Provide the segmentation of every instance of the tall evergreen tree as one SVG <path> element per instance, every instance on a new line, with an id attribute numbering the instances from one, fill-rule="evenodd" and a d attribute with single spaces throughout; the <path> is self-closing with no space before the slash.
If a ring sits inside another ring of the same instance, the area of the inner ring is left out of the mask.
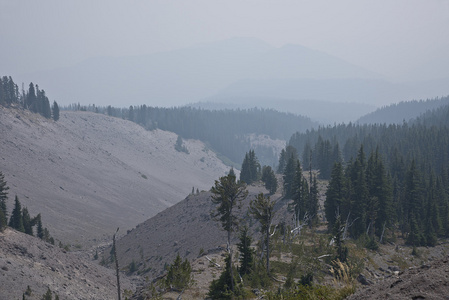
<path id="1" fill-rule="evenodd" d="M 241 201 L 247 197 L 248 191 L 247 191 L 244 183 L 236 181 L 236 177 L 230 174 L 222 177 L 220 179 L 215 181 L 215 185 L 211 188 L 212 196 L 212 202 L 218 206 L 213 216 L 217 218 L 221 222 L 223 230 L 227 231 L 227 243 L 230 260 L 232 263 L 231 237 L 231 233 L 238 227 L 238 218 L 235 214 L 234 208 L 239 208 Z M 230 269 L 231 278 L 233 278 L 233 268 L 231 262 Z M 231 290 L 234 291 L 233 281 L 231 281 Z"/>
<path id="2" fill-rule="evenodd" d="M 45 237 L 44 229 L 42 224 L 41 215 L 42 214 L 38 214 L 36 217 L 37 231 L 37 237 L 41 239 L 44 239 Z"/>
<path id="3" fill-rule="evenodd" d="M 326 197 L 324 205 L 325 207 L 325 215 L 328 222 L 328 228 L 330 232 L 335 225 L 337 215 L 340 215 L 340 208 L 345 200 L 346 193 L 345 192 L 345 178 L 343 172 L 343 168 L 341 163 L 335 163 L 332 172 L 331 177 L 326 193 Z"/>
<path id="4" fill-rule="evenodd" d="M 252 183 L 252 176 L 251 172 L 250 161 L 248 153 L 246 153 L 242 164 L 240 175 L 240 181 L 250 184 Z"/>
<path id="5" fill-rule="evenodd" d="M 250 201 L 250 208 L 249 210 L 251 214 L 256 220 L 260 222 L 261 226 L 261 231 L 263 238 L 263 244 L 265 245 L 266 255 L 266 269 L 269 273 L 269 267 L 270 249 L 269 245 L 270 241 L 270 230 L 272 222 L 274 215 L 274 209 L 275 201 L 271 201 L 269 197 L 265 197 L 263 193 L 259 193 L 254 200 Z"/>
<path id="6" fill-rule="evenodd" d="M 33 235 L 33 231 L 32 227 L 33 225 L 32 220 L 26 207 L 23 207 L 22 212 L 22 217 L 24 229 L 24 231 L 26 234 Z"/>
<path id="7" fill-rule="evenodd" d="M 7 219 L 2 210 L 0 210 L 0 232 L 4 231 L 3 230 L 7 225 Z"/>
<path id="8" fill-rule="evenodd" d="M 271 195 L 275 193 L 277 189 L 278 185 L 278 182 L 276 176 L 274 172 L 270 166 L 264 166 L 262 169 L 262 180 L 265 184 L 265 188 L 269 191 Z"/>
<path id="9" fill-rule="evenodd" d="M 7 185 L 7 183 L 4 178 L 4 174 L 0 171 L 0 209 L 2 212 L 5 218 L 7 218 L 8 214 L 7 213 L 6 201 L 8 198 L 8 192 L 9 188 Z"/>
<path id="10" fill-rule="evenodd" d="M 52 111 L 52 116 L 54 121 L 58 121 L 60 117 L 60 110 L 58 105 L 56 101 L 53 102 Z"/>
<path id="11" fill-rule="evenodd" d="M 288 207 L 290 211 L 294 213 L 294 217 L 297 222 L 301 220 L 306 212 L 309 213 L 307 210 L 308 208 L 308 198 L 309 194 L 308 185 L 302 174 L 302 169 L 299 161 L 296 161 L 296 165 L 295 170 L 294 177 L 292 185 L 291 197 L 293 202 L 289 203 Z"/>
<path id="12" fill-rule="evenodd" d="M 288 160 L 288 161 L 284 170 L 283 177 L 284 198 L 289 198 L 292 196 L 294 189 L 294 183 L 296 171 L 297 161 L 293 155 L 292 154 Z"/>
<path id="13" fill-rule="evenodd" d="M 35 111 L 37 107 L 36 101 L 37 101 L 36 93 L 35 91 L 34 84 L 31 82 L 29 85 L 29 87 L 25 102 L 24 101 L 25 108 L 36 112 L 38 111 Z"/>
<path id="14" fill-rule="evenodd" d="M 239 274 L 242 276 L 246 274 L 250 274 L 252 272 L 254 261 L 254 251 L 251 247 L 252 240 L 251 237 L 248 232 L 248 228 L 245 226 L 242 230 L 239 237 L 239 243 L 237 244 L 240 255 L 239 262 L 240 260 Z"/>
<path id="15" fill-rule="evenodd" d="M 287 155 L 285 150 L 283 149 L 282 148 L 279 158 L 279 162 L 277 172 L 279 174 L 283 174 L 284 172 L 285 167 L 288 159 L 286 156 Z"/>
<path id="16" fill-rule="evenodd" d="M 16 194 L 15 199 L 15 205 L 10 218 L 9 222 L 9 226 L 21 232 L 25 232 L 22 215 L 22 211 L 20 202 Z"/>
<path id="17" fill-rule="evenodd" d="M 352 189 L 351 190 L 350 198 L 351 208 L 351 215 L 354 219 L 354 226 L 351 227 L 351 232 L 354 237 L 358 237 L 365 232 L 368 225 L 367 222 L 367 204 L 369 200 L 369 194 L 367 185 L 366 180 L 366 160 L 364 150 L 362 145 L 359 150 L 357 158 L 350 168 L 349 180 L 350 180 Z"/>

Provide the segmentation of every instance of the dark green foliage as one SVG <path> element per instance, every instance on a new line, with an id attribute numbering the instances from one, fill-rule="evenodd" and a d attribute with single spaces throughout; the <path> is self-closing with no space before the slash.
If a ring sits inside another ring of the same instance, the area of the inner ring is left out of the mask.
<path id="1" fill-rule="evenodd" d="M 51 288 L 48 288 L 46 293 L 42 296 L 41 300 L 52 300 L 52 293 L 50 289 Z"/>
<path id="2" fill-rule="evenodd" d="M 236 181 L 236 177 L 230 172 L 227 176 L 224 176 L 215 181 L 215 185 L 211 188 L 212 196 L 212 202 L 218 205 L 216 211 L 213 215 L 214 218 L 218 218 L 222 225 L 222 227 L 227 233 L 227 242 L 230 260 L 232 262 L 232 251 L 230 251 L 231 243 L 231 234 L 236 228 L 238 224 L 238 218 L 233 211 L 235 208 L 239 208 L 241 201 L 247 197 L 248 191 L 247 191 L 244 183 Z M 231 263 L 230 265 L 230 270 L 231 278 L 233 275 L 233 268 Z M 233 281 L 231 281 L 231 291 L 235 291 Z"/>
<path id="3" fill-rule="evenodd" d="M 274 172 L 270 166 L 264 166 L 262 169 L 262 175 L 261 180 L 265 183 L 265 187 L 270 193 L 272 196 L 276 191 L 278 186 L 278 182 L 276 176 Z"/>
<path id="4" fill-rule="evenodd" d="M 37 228 L 37 237 L 41 239 L 44 239 L 44 229 L 42 225 L 41 216 L 39 213 L 36 218 Z"/>
<path id="5" fill-rule="evenodd" d="M 33 223 L 28 211 L 28 210 L 25 206 L 22 210 L 22 217 L 24 229 L 24 231 L 26 234 L 33 235 L 33 228 L 32 230 Z"/>
<path id="6" fill-rule="evenodd" d="M 22 215 L 22 211 L 20 202 L 16 194 L 15 199 L 15 203 L 14 208 L 11 215 L 9 222 L 9 226 L 21 232 L 25 232 Z"/>
<path id="7" fill-rule="evenodd" d="M 164 287 L 168 289 L 173 290 L 181 291 L 189 286 L 193 283 L 193 279 L 191 273 L 192 271 L 190 263 L 186 258 L 183 263 L 182 258 L 178 254 L 173 263 L 168 267 L 168 271 L 167 275 L 164 280 Z"/>
<path id="8" fill-rule="evenodd" d="M 23 91 L 22 95 L 19 94 L 18 87 L 13 81 L 11 77 L 3 76 L 3 78 L 0 78 L 0 105 L 19 105 L 36 113 L 38 113 L 48 119 L 52 117 L 52 111 L 49 100 L 46 95 L 44 90 L 39 90 L 39 86 L 32 83 L 29 84 L 29 88 L 27 92 Z M 59 109 L 58 111 L 58 119 L 59 117 Z"/>
<path id="9" fill-rule="evenodd" d="M 244 183 L 236 181 L 236 177 L 231 174 L 231 171 L 230 174 L 226 176 L 221 177 L 220 179 L 215 181 L 215 185 L 211 188 L 212 196 L 212 202 L 218 205 L 214 217 L 219 217 L 219 219 L 222 224 L 222 226 L 225 231 L 232 232 L 235 228 L 238 222 L 238 218 L 234 214 L 233 209 L 239 206 L 241 201 L 246 198 L 248 193 Z"/>
<path id="10" fill-rule="evenodd" d="M 336 221 L 336 219 L 345 200 L 346 193 L 345 189 L 345 180 L 341 163 L 335 163 L 333 168 L 331 177 L 326 193 L 326 199 L 324 204 L 325 208 L 325 215 L 328 222 L 328 228 L 330 232 L 333 227 Z"/>
<path id="11" fill-rule="evenodd" d="M 298 154 L 296 148 L 290 145 L 287 145 L 287 147 L 281 151 L 279 159 L 278 172 L 280 174 L 285 174 L 285 169 L 291 157 L 294 161 L 298 160 Z"/>
<path id="12" fill-rule="evenodd" d="M 15 84 L 10 76 L 3 76 L 0 80 L 0 105 L 8 106 L 12 104 L 19 103 L 20 99 L 19 97 L 18 86 Z"/>
<path id="13" fill-rule="evenodd" d="M 329 229 L 333 228 L 334 217 L 337 211 L 351 226 L 347 231 L 354 239 L 364 234 L 368 234 L 368 239 L 374 242 L 381 241 L 383 233 L 391 234 L 391 229 L 398 226 L 408 243 L 418 246 L 431 246 L 436 244 L 437 237 L 449 237 L 449 190 L 446 188 L 449 184 L 447 167 L 449 163 L 449 129 L 447 125 L 449 117 L 449 106 L 445 106 L 423 115 L 415 121 L 398 125 L 369 125 L 343 124 L 312 130 L 305 134 L 295 134 L 290 141 L 290 145 L 306 151 L 305 157 L 310 151 L 308 144 L 316 146 L 312 158 L 315 169 L 319 167 L 318 157 L 320 152 L 326 157 L 330 152 L 337 156 L 339 151 L 335 151 L 336 145 L 344 145 L 342 151 L 345 167 L 343 172 L 343 163 L 331 176 L 325 204 L 325 211 L 329 224 Z M 333 151 L 329 151 L 329 144 L 325 141 L 329 141 Z M 369 153 L 367 160 L 364 153 Z"/>
<path id="14" fill-rule="evenodd" d="M 134 273 L 137 269 L 136 262 L 134 260 L 134 258 L 130 264 L 129 263 L 128 270 L 130 274 Z"/>
<path id="15" fill-rule="evenodd" d="M 60 117 L 60 110 L 58 105 L 56 101 L 53 102 L 52 111 L 52 116 L 54 121 L 58 121 Z"/>
<path id="16" fill-rule="evenodd" d="M 239 239 L 239 243 L 237 244 L 240 255 L 239 260 L 240 262 L 240 266 L 238 270 L 241 276 L 252 273 L 254 262 L 254 251 L 251 247 L 252 240 L 250 235 L 248 233 L 248 228 L 245 226 L 241 232 Z"/>
<path id="17" fill-rule="evenodd" d="M 266 252 L 266 269 L 268 274 L 270 267 L 269 269 L 270 248 L 270 230 L 272 222 L 274 215 L 274 209 L 275 201 L 271 201 L 269 197 L 265 197 L 263 193 L 259 193 L 254 200 L 250 201 L 250 207 L 249 211 L 252 216 L 260 223 L 261 227 L 262 240 L 263 248 Z"/>
<path id="18" fill-rule="evenodd" d="M 296 169 L 299 162 L 297 159 L 295 159 L 294 155 L 291 155 L 287 162 L 285 167 L 284 170 L 283 176 L 284 184 L 283 182 L 284 196 L 286 198 L 291 198 L 293 194 L 294 190 L 295 179 L 296 173 Z"/>
<path id="19" fill-rule="evenodd" d="M 2 210 L 0 210 L 0 232 L 4 231 L 3 230 L 7 225 L 7 219 Z"/>
<path id="20" fill-rule="evenodd" d="M 8 215 L 6 204 L 6 200 L 8 199 L 8 192 L 9 188 L 7 185 L 7 183 L 4 178 L 4 174 L 0 171 L 0 209 L 3 213 L 4 217 L 6 218 Z"/>
<path id="21" fill-rule="evenodd" d="M 254 150 L 250 150 L 249 152 L 245 154 L 245 157 L 242 164 L 240 176 L 240 181 L 247 183 L 245 184 L 250 184 L 260 179 L 261 172 L 260 169 L 260 165 L 256 156 Z"/>
<path id="22" fill-rule="evenodd" d="M 232 270 L 233 268 L 231 264 L 231 259 L 229 255 L 225 258 L 225 268 L 218 279 L 212 281 L 210 285 L 209 290 L 208 297 L 215 299 L 232 299 L 239 298 L 239 296 L 243 296 L 243 289 L 239 284 L 238 286 L 239 281 L 237 276 L 232 274 Z M 235 287 L 234 289 L 230 287 Z"/>

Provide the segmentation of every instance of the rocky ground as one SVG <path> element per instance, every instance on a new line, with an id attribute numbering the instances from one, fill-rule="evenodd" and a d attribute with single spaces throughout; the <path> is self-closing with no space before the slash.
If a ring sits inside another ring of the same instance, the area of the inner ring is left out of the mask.
<path id="1" fill-rule="evenodd" d="M 392 272 L 393 274 L 379 281 L 375 284 L 366 286 L 358 289 L 356 293 L 349 298 L 350 300 L 373 299 L 449 299 L 449 255 L 444 258 L 422 264 L 417 266 L 409 267 L 402 271 Z"/>
<path id="2" fill-rule="evenodd" d="M 26 292 L 28 285 L 32 295 L 27 295 L 27 299 L 40 299 L 48 288 L 62 299 L 108 300 L 117 298 L 116 278 L 114 270 L 101 267 L 96 260 L 85 259 L 81 253 L 69 252 L 38 239 L 8 228 L 2 234 L 0 231 L 0 300 L 22 299 L 22 294 Z M 134 291 L 139 279 L 122 275 L 121 280 L 122 291 Z"/>

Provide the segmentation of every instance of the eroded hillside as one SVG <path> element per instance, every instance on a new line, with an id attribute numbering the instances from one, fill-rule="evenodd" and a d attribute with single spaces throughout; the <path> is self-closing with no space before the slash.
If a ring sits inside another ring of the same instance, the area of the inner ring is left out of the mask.
<path id="1" fill-rule="evenodd" d="M 193 187 L 200 190 L 210 188 L 215 180 L 226 173 L 228 169 L 203 143 L 193 140 L 183 141 L 190 154 L 179 152 L 174 149 L 177 136 L 172 133 L 159 130 L 148 131 L 133 123 L 125 120 L 87 112 L 62 112 L 59 122 L 54 122 L 27 111 L 0 107 L 0 167 L 10 188 L 9 195 L 8 210 L 12 209 L 13 197 L 17 194 L 23 206 L 27 206 L 32 215 L 41 213 L 44 224 L 55 238 L 74 245 L 85 245 L 97 243 L 103 238 L 109 239 L 119 226 L 122 233 L 181 200 L 190 193 Z"/>
<path id="2" fill-rule="evenodd" d="M 117 297 L 115 271 L 100 266 L 95 262 L 81 257 L 79 253 L 70 253 L 56 246 L 51 245 L 39 239 L 7 228 L 4 232 L 0 232 L 0 299 L 21 299 L 29 286 L 25 299 L 42 299 L 42 295 L 46 292 L 48 288 L 62 299 L 113 299 Z M 122 276 L 121 281 L 122 292 L 126 290 L 132 291 L 137 284 L 128 277 Z"/>

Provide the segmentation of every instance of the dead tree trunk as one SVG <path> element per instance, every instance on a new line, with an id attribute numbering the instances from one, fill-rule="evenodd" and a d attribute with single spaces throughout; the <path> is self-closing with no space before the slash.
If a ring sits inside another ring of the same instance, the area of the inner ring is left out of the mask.
<path id="1" fill-rule="evenodd" d="M 119 267 L 117 254 L 116 247 L 116 240 L 115 238 L 117 233 L 119 229 L 118 227 L 116 232 L 113 236 L 113 254 L 115 259 L 116 271 L 117 284 L 118 300 L 121 300 L 121 293 L 120 284 L 119 271 Z"/>

